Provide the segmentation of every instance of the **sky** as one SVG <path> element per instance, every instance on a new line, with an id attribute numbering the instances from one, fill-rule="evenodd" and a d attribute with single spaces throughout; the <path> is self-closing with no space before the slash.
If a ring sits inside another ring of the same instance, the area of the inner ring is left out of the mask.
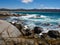
<path id="1" fill-rule="evenodd" d="M 0 0 L 0 8 L 4 8 L 13 9 L 60 9 L 60 0 Z"/>

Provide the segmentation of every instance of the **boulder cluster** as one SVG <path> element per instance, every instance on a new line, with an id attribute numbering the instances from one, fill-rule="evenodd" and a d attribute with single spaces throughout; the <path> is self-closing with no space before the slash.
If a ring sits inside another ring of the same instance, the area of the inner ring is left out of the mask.
<path id="1" fill-rule="evenodd" d="M 9 23 L 5 21 L 0 20 L 0 45 L 60 45 L 60 32 L 58 31 L 52 30 L 48 30 L 48 32 L 46 33 L 41 33 L 44 31 L 42 27 L 35 26 L 32 30 L 26 25 L 22 25 L 22 23 L 18 23 L 14 22 L 14 23 L 11 22 Z"/>
<path id="2" fill-rule="evenodd" d="M 37 26 L 32 29 L 34 30 L 29 30 L 31 29 L 27 26 L 22 26 L 21 24 L 11 23 L 12 24 L 17 27 L 22 34 L 22 35 L 25 39 L 26 40 L 31 40 L 31 39 L 37 42 L 37 44 L 34 43 L 33 45 L 59 45 L 60 43 L 60 32 L 58 31 L 52 30 L 48 30 L 48 32 L 46 33 L 42 33 L 43 29 L 43 28 Z M 32 43 L 34 41 L 30 42 Z M 27 43 L 27 45 L 28 45 L 28 44 Z M 31 45 L 32 45 L 33 44 L 31 44 Z"/>

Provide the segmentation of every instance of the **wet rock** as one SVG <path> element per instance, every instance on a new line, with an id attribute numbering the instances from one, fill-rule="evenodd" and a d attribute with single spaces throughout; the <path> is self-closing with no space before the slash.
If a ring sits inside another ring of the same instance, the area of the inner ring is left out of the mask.
<path id="1" fill-rule="evenodd" d="M 26 37 L 27 36 L 31 35 L 31 33 L 29 29 L 26 29 L 25 32 Z"/>
<path id="2" fill-rule="evenodd" d="M 41 33 L 43 31 L 41 27 L 34 27 L 34 33 L 37 34 Z"/>
<path id="3" fill-rule="evenodd" d="M 52 38 L 56 38 L 54 39 L 59 38 L 60 38 L 59 32 L 57 31 L 51 30 L 48 32 L 48 36 Z"/>
<path id="4" fill-rule="evenodd" d="M 9 22 L 20 30 L 23 28 L 22 24 L 18 24 L 14 22 L 12 23 L 13 22 Z"/>
<path id="5" fill-rule="evenodd" d="M 20 30 L 23 28 L 21 24 L 15 24 L 16 27 Z"/>

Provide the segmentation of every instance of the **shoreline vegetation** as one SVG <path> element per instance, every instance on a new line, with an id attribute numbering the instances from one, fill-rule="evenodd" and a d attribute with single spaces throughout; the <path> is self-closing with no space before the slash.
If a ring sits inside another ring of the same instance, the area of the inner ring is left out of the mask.
<path id="1" fill-rule="evenodd" d="M 14 25 L 15 27 L 18 28 L 21 33 L 21 35 L 17 37 L 9 37 L 9 38 L 7 38 L 7 40 L 4 39 L 0 39 L 5 42 L 3 43 L 4 45 L 60 45 L 60 32 L 51 30 L 51 31 L 48 31 L 48 33 L 43 33 L 41 34 L 41 33 L 43 30 L 41 27 L 34 27 L 34 29 L 33 30 L 31 30 L 27 27 L 23 25 L 22 25 L 22 23 L 12 23 L 12 22 L 10 22 L 12 25 Z M 0 18 L 5 18 L 10 16 L 17 16 L 18 18 L 20 16 L 23 16 L 19 14 L 11 14 L 10 11 L 20 11 L 20 10 L 9 10 L 9 9 L 0 9 Z M 60 12 L 60 9 L 59 10 L 58 9 L 51 9 L 51 10 L 49 9 L 50 11 L 49 12 Z M 42 9 L 43 10 L 43 12 L 48 12 L 47 10 Z M 26 10 L 22 10 L 22 11 L 26 11 Z M 30 11 L 30 10 L 27 10 L 27 11 Z M 15 39 L 15 40 L 12 40 L 12 39 Z M 35 9 L 33 11 L 35 11 Z M 36 11 L 38 11 L 37 9 Z M 40 11 L 40 10 L 39 10 Z M 52 11 L 53 10 L 53 11 Z M 21 21 L 20 22 L 21 22 Z"/>

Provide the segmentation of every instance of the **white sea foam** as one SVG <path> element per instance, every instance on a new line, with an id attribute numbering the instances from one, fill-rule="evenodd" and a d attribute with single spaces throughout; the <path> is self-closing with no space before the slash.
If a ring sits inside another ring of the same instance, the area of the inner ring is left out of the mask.
<path id="1" fill-rule="evenodd" d="M 46 18 L 48 16 L 41 15 L 40 17 L 42 18 Z"/>
<path id="2" fill-rule="evenodd" d="M 34 18 L 32 19 L 39 18 L 47 18 L 47 16 L 41 15 L 40 16 L 35 14 L 26 14 L 26 16 L 20 16 L 23 18 L 28 18 L 26 19 L 30 18 Z"/>
<path id="3" fill-rule="evenodd" d="M 56 19 L 52 19 L 51 17 L 43 15 L 39 15 L 41 16 L 34 14 L 27 14 L 26 16 L 22 16 L 18 17 L 18 18 L 18 19 L 23 20 L 27 20 L 29 22 L 25 22 L 28 24 L 25 24 L 31 28 L 29 29 L 34 29 L 32 28 L 36 26 L 35 22 L 47 23 L 48 21 L 48 23 L 53 22 L 58 22 L 56 23 L 60 24 L 60 18 Z M 43 27 L 42 25 L 42 27 L 44 31 L 42 32 L 48 32 L 48 30 L 58 30 L 59 32 L 60 28 L 56 28 L 56 25 L 54 25 L 52 26 L 48 27 L 50 26 L 46 27 L 47 26 Z M 12 17 L 11 19 L 17 18 L 17 17 Z M 39 24 L 39 26 L 40 26 L 40 25 Z"/>
<path id="4" fill-rule="evenodd" d="M 16 19 L 25 20 L 29 20 L 33 22 L 45 22 L 43 23 L 48 22 L 56 22 L 60 24 L 60 18 L 56 19 L 51 19 L 50 17 L 42 15 L 39 16 L 35 14 L 27 14 L 26 16 L 16 17 L 10 17 L 10 20 Z M 40 17 L 39 18 L 39 19 L 36 18 Z M 33 19 L 32 20 L 32 18 L 33 18 Z"/>
<path id="5" fill-rule="evenodd" d="M 35 17 L 35 14 L 31 15 L 27 14 L 26 16 L 22 16 L 20 17 L 27 18 Z"/>

